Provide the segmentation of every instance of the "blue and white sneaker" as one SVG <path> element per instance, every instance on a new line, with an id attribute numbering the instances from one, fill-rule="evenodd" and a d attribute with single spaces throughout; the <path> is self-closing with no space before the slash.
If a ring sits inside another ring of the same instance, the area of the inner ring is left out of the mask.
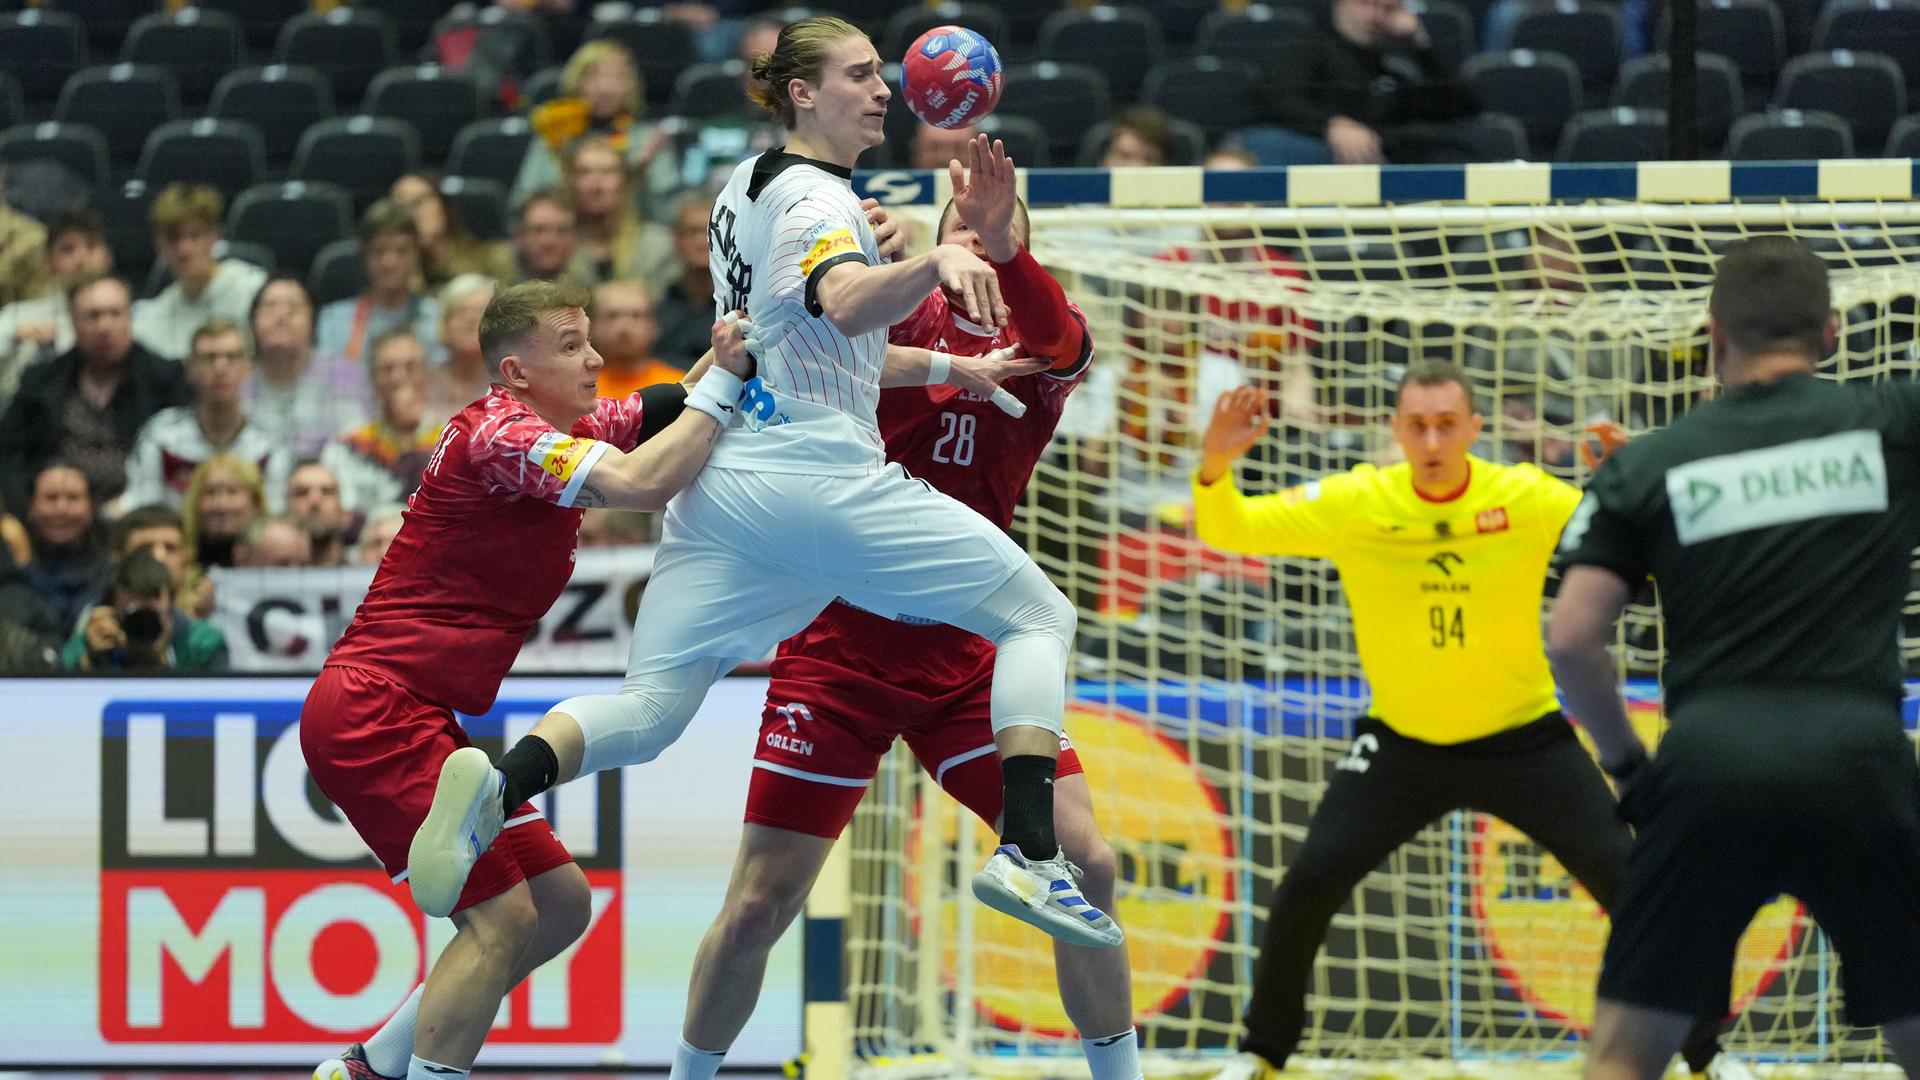
<path id="1" fill-rule="evenodd" d="M 504 813 L 501 796 L 506 777 L 494 768 L 486 752 L 474 746 L 456 749 L 443 764 L 431 807 L 410 846 L 408 861 L 409 885 L 417 906 L 430 916 L 447 917 L 457 904 L 472 867 L 501 831 Z"/>
<path id="2" fill-rule="evenodd" d="M 1122 931 L 1110 917 L 1084 899 L 1075 882 L 1083 873 L 1066 859 L 1063 852 L 1048 860 L 1028 860 L 1015 845 L 1003 845 L 992 855 L 983 869 L 974 876 L 972 886 L 975 896 L 987 906 L 1028 923 L 1067 943 L 1091 947 L 1117 947 L 1125 940 Z"/>

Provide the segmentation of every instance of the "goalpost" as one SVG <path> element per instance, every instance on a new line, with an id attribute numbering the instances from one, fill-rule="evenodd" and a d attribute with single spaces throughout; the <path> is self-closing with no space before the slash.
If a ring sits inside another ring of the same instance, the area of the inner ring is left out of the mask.
<path id="1" fill-rule="evenodd" d="M 1241 468 L 1248 492 L 1270 491 L 1390 454 L 1391 385 L 1410 360 L 1442 357 L 1468 370 L 1488 427 L 1480 453 L 1585 481 L 1575 446 L 1587 421 L 1613 420 L 1635 433 L 1663 425 L 1711 390 L 1703 314 L 1715 253 L 1738 236 L 1783 230 L 1807 238 L 1830 260 L 1843 337 L 1822 373 L 1836 379 L 1913 378 L 1920 369 L 1920 204 L 1913 203 L 1915 162 L 1728 163 L 1037 172 L 1021 177 L 1032 208 L 1033 249 L 1087 313 L 1097 361 L 1023 502 L 1014 531 L 1081 611 L 1068 729 L 1086 764 L 1097 813 L 1121 863 L 1118 916 L 1128 932 L 1135 1012 L 1149 1074 L 1207 1074 L 1225 1062 L 1253 972 L 1266 906 L 1366 700 L 1338 578 L 1324 561 L 1247 559 L 1208 551 L 1192 537 L 1187 480 L 1213 398 L 1249 380 L 1282 401 L 1283 417 Z M 1458 813 L 1434 824 L 1371 875 L 1336 920 L 1313 977 L 1302 1057 L 1350 1075 L 1575 1075 L 1606 927 L 1598 908 L 1550 857 L 1502 823 Z M 869 792 L 828 876 L 835 909 L 811 921 L 809 1039 L 816 1074 L 873 1075 L 1085 1075 L 1075 1038 L 1058 1002 L 1047 939 L 974 903 L 966 885 L 993 839 L 896 749 Z M 1789 1076 L 1885 1068 L 1877 1036 L 1846 1027 L 1829 944 L 1786 896 L 1763 910 L 1742 946 L 1728 1046 Z M 1636 607 L 1623 631 L 1622 666 L 1648 737 L 1657 737 L 1659 634 L 1650 610 Z M 944 174 L 881 172 L 856 179 L 927 237 L 947 194 Z"/>

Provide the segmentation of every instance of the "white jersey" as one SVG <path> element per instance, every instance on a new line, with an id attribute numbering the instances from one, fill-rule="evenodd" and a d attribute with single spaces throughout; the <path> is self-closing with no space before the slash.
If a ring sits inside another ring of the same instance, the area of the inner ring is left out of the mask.
<path id="1" fill-rule="evenodd" d="M 848 338 L 825 317 L 814 292 L 825 270 L 844 261 L 879 262 L 875 238 L 850 184 L 850 170 L 774 149 L 741 163 L 716 201 L 709 225 L 709 248 L 717 313 L 743 308 L 756 329 L 757 376 L 747 381 L 738 415 L 711 452 L 711 465 L 767 472 L 839 476 L 873 474 L 885 466 L 885 451 L 875 418 L 887 345 L 886 327 Z"/>
<path id="2" fill-rule="evenodd" d="M 284 507 L 286 485 L 294 458 L 280 432 L 250 417 L 228 445 L 217 449 L 207 440 L 192 406 L 174 406 L 156 412 L 141 426 L 126 465 L 127 484 L 122 505 L 129 508 L 158 503 L 181 509 L 193 471 L 221 449 L 255 465 L 260 470 L 269 509 L 278 514 Z"/>

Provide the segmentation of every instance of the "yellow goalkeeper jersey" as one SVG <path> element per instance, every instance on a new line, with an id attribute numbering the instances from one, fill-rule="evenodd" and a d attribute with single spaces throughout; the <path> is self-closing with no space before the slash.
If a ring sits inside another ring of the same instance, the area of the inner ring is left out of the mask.
<path id="1" fill-rule="evenodd" d="M 1429 501 L 1416 492 L 1405 462 L 1384 469 L 1364 465 L 1271 495 L 1248 497 L 1238 490 L 1230 474 L 1210 486 L 1194 481 L 1197 535 L 1213 547 L 1250 554 L 1328 558 L 1336 565 L 1352 609 L 1361 661 L 1373 693 L 1371 712 L 1400 734 L 1431 743 L 1453 744 L 1517 727 L 1557 708 L 1556 690 L 1543 652 L 1542 608 L 1545 579 L 1561 532 L 1581 497 L 1579 490 L 1531 465 L 1505 466 L 1470 456 L 1470 478 L 1465 492 L 1447 501 Z"/>

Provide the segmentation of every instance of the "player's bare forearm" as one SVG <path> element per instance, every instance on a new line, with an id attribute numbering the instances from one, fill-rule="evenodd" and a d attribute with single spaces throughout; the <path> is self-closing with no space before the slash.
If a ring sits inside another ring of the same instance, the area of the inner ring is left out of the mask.
<path id="1" fill-rule="evenodd" d="M 658 434 L 628 454 L 611 449 L 600 460 L 576 494 L 573 505 L 582 508 L 610 507 L 629 510 L 658 511 L 698 476 L 724 429 L 718 422 L 704 412 L 689 408 Z"/>
<path id="2" fill-rule="evenodd" d="M 827 269 L 816 286 L 816 297 L 826 318 L 844 335 L 850 337 L 888 327 L 905 319 L 941 281 L 935 254 L 931 251 L 883 266 L 870 266 L 853 260 Z"/>
<path id="3" fill-rule="evenodd" d="M 1615 573 L 1594 566 L 1578 565 L 1567 570 L 1552 610 L 1547 633 L 1547 656 L 1566 708 L 1587 730 L 1599 751 L 1602 764 L 1611 771 L 1629 761 L 1646 755 L 1645 748 L 1632 728 L 1619 690 L 1616 668 L 1609 647 L 1614 638 L 1614 628 L 1630 597 L 1629 585 Z"/>
<path id="4" fill-rule="evenodd" d="M 897 345 L 889 343 L 880 377 L 879 384 L 882 388 L 889 388 L 925 385 L 929 374 L 932 356 L 931 350 L 915 347 Z"/>

